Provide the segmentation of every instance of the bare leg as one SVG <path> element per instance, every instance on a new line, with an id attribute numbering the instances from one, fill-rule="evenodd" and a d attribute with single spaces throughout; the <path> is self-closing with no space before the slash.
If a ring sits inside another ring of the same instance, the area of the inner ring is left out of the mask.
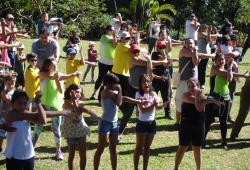
<path id="1" fill-rule="evenodd" d="M 180 144 L 176 154 L 175 161 L 175 169 L 179 169 L 180 164 L 184 155 L 184 154 L 188 148 L 188 146 L 182 146 Z"/>
<path id="2" fill-rule="evenodd" d="M 80 170 L 85 170 L 86 164 L 86 141 L 78 141 L 78 147 L 80 159 Z"/>
<path id="3" fill-rule="evenodd" d="M 138 170 L 139 159 L 141 151 L 145 144 L 146 135 L 140 134 L 136 134 L 136 147 L 134 151 L 134 170 Z"/>
<path id="4" fill-rule="evenodd" d="M 197 146 L 192 146 L 193 151 L 194 153 L 194 157 L 196 165 L 197 170 L 198 169 L 201 169 L 202 163 L 202 162 L 201 147 Z"/>
<path id="5" fill-rule="evenodd" d="M 69 154 L 68 159 L 68 166 L 69 170 L 73 170 L 74 168 L 74 160 L 75 154 L 76 144 L 72 144 L 68 143 L 68 150 Z"/>
<path id="6" fill-rule="evenodd" d="M 181 116 L 181 112 L 176 111 L 176 123 L 180 123 Z"/>
<path id="7" fill-rule="evenodd" d="M 94 170 L 98 170 L 98 169 L 100 162 L 100 158 L 104 150 L 105 146 L 107 142 L 107 136 L 108 136 L 110 135 L 100 134 L 99 132 L 98 137 L 98 146 L 96 151 L 94 155 Z"/>
<path id="8" fill-rule="evenodd" d="M 110 155 L 112 170 L 116 170 L 117 168 L 117 156 L 116 149 L 117 141 L 118 133 L 116 134 L 110 134 L 109 137 L 109 147 Z"/>
<path id="9" fill-rule="evenodd" d="M 154 138 L 154 135 L 152 134 L 148 134 L 146 137 L 144 146 L 143 157 L 143 170 L 147 170 L 148 162 L 150 154 L 150 147 Z"/>

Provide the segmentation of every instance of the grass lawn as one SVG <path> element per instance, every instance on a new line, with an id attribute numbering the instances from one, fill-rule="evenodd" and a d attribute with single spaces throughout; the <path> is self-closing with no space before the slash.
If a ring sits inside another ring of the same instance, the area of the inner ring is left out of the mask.
<path id="1" fill-rule="evenodd" d="M 250 130 L 249 126 L 250 122 L 250 116 L 248 116 L 245 125 L 242 129 L 238 139 L 234 142 L 228 142 L 229 150 L 220 149 L 220 132 L 218 123 L 213 124 L 207 138 L 207 143 L 209 147 L 202 149 L 203 161 L 203 170 L 245 170 L 250 169 L 249 165 L 250 161 L 249 152 L 250 154 Z M 162 110 L 157 112 L 157 133 L 151 147 L 151 157 L 150 155 L 148 170 L 160 170 L 165 169 L 169 170 L 173 169 L 175 155 L 178 145 L 178 133 L 175 131 L 171 131 L 175 121 L 166 120 L 164 117 L 164 113 Z M 62 146 L 62 150 L 64 153 L 64 160 L 58 162 L 54 160 L 55 150 L 53 135 L 51 131 L 51 122 L 49 121 L 46 125 L 35 150 L 36 154 L 35 169 L 38 170 L 52 170 L 56 169 L 63 170 L 67 170 L 67 159 L 68 155 L 66 142 L 63 138 Z M 135 115 L 134 113 L 129 122 L 129 128 L 127 128 L 123 137 L 123 143 L 117 145 L 118 163 L 117 167 L 121 170 L 133 170 L 133 153 L 135 146 Z M 85 113 L 86 121 L 90 128 L 92 133 L 87 139 L 87 162 L 86 169 L 88 170 L 93 169 L 93 156 L 97 146 L 98 137 L 97 132 L 97 123 L 90 119 Z M 86 108 L 90 109 L 101 117 L 102 111 L 100 104 L 97 100 L 88 100 L 93 91 L 94 85 L 89 82 L 82 86 L 85 97 L 84 101 Z M 181 170 L 186 170 L 195 169 L 195 164 L 191 147 L 190 147 L 184 156 L 181 166 Z M 245 81 L 242 77 L 241 83 L 237 83 L 237 89 L 235 99 L 231 113 L 234 119 L 238 114 L 240 98 L 239 100 L 240 91 Z M 111 170 L 108 146 L 101 157 L 100 168 L 102 170 Z M 248 70 L 250 64 L 249 60 L 250 50 L 249 50 L 243 61 L 239 66 L 239 72 L 242 73 Z M 34 40 L 19 39 L 25 44 L 25 53 L 29 53 L 31 50 L 31 45 Z M 88 41 L 81 41 L 85 58 L 86 60 L 87 58 Z M 66 59 L 60 59 L 59 66 L 59 70 L 65 74 L 65 63 Z M 0 161 L 0 169 L 5 169 L 5 157 L 1 154 Z M 79 158 L 78 153 L 76 153 L 75 164 L 75 169 L 79 169 Z M 178 57 L 179 48 L 174 48 L 172 54 L 174 58 Z M 209 90 L 209 78 L 207 76 L 205 93 L 207 94 Z M 228 124 L 228 130 L 227 137 L 229 140 L 232 124 Z M 65 45 L 66 41 L 67 40 L 58 40 L 61 48 Z M 173 103 L 172 108 L 172 114 L 175 115 L 175 107 Z M 86 80 L 88 82 L 91 80 L 90 71 Z M 139 169 L 142 169 L 142 157 L 141 155 Z M 96 48 L 99 52 L 99 42 L 96 42 Z M 86 66 L 82 66 L 81 71 L 84 73 Z M 98 67 L 95 72 L 95 77 L 97 79 Z M 65 53 L 61 49 L 61 55 L 65 57 Z M 119 119 L 123 115 L 119 112 Z M 210 68 L 207 68 L 207 75 L 209 72 Z M 210 60 L 210 66 L 212 64 Z"/>

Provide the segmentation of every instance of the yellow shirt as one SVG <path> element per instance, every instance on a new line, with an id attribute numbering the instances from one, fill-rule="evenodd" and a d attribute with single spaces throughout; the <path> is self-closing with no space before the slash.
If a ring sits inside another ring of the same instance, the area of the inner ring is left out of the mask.
<path id="1" fill-rule="evenodd" d="M 119 43 L 116 47 L 115 51 L 114 60 L 114 64 L 112 70 L 114 73 L 123 75 L 129 77 L 129 61 L 131 57 L 131 54 L 129 53 L 130 45 L 128 44 L 123 43 Z"/>
<path id="2" fill-rule="evenodd" d="M 37 68 L 35 67 L 31 67 L 30 65 L 26 68 L 25 75 L 25 91 L 27 94 L 29 98 L 35 98 L 35 92 L 39 90 L 40 90 L 40 84 L 39 71 L 41 71 Z"/>
<path id="3" fill-rule="evenodd" d="M 81 65 L 80 60 L 67 60 L 66 63 L 66 72 L 67 74 L 71 74 L 77 71 L 79 70 L 77 69 L 79 69 Z M 75 83 L 79 85 L 80 85 L 80 78 L 75 76 L 75 77 L 70 78 L 66 79 L 66 83 L 65 87 L 68 88 L 71 84 Z"/>

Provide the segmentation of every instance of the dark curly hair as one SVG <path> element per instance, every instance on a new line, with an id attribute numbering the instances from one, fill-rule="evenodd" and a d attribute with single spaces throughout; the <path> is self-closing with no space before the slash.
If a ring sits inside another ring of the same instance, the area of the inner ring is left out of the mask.
<path id="1" fill-rule="evenodd" d="M 69 99 L 70 99 L 70 94 L 71 90 L 74 90 L 81 89 L 81 98 L 80 98 L 81 100 L 84 96 L 82 87 L 75 83 L 72 84 L 65 90 L 64 95 L 64 100 Z"/>
<path id="2" fill-rule="evenodd" d="M 153 92 L 154 90 L 152 85 L 152 81 L 151 81 L 149 76 L 146 74 L 142 74 L 144 75 L 140 76 L 139 81 L 139 90 L 138 90 L 140 95 L 143 96 L 144 95 L 144 91 L 142 87 L 142 82 L 144 78 L 148 81 L 150 82 L 149 90 L 149 94 L 152 96 L 153 96 Z"/>

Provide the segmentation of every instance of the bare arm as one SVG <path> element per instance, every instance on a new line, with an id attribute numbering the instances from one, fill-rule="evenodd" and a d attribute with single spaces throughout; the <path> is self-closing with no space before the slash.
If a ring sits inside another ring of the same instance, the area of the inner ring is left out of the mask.
<path id="1" fill-rule="evenodd" d="M 82 51 L 82 47 L 80 47 L 79 51 L 81 59 L 80 62 L 81 65 L 84 65 L 85 63 L 84 56 L 83 58 Z"/>

